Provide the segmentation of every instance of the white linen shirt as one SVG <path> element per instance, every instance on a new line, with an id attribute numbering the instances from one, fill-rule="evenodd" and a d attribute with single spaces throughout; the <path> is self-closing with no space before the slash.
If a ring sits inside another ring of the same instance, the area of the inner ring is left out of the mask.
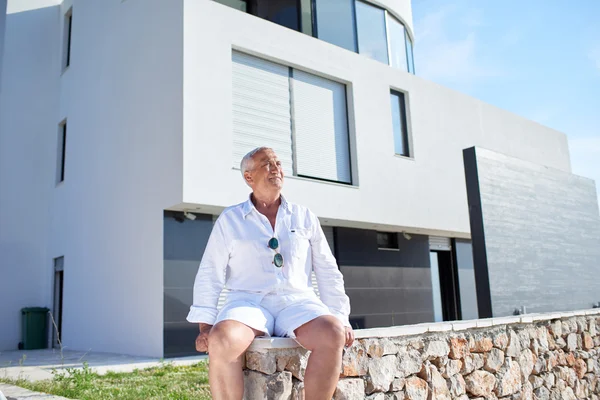
<path id="1" fill-rule="evenodd" d="M 228 300 L 232 295 L 237 300 L 248 300 L 258 304 L 267 293 L 276 293 L 288 295 L 314 295 L 311 283 L 311 272 L 314 268 L 321 300 L 344 325 L 349 327 L 350 301 L 344 290 L 344 281 L 317 217 L 305 207 L 287 202 L 282 195 L 274 230 L 266 217 L 256 209 L 250 199 L 245 202 L 225 209 L 215 223 L 197 272 L 193 292 L 193 303 L 187 317 L 188 322 L 214 324 L 218 313 L 217 304 L 222 289 L 228 290 Z M 275 267 L 273 260 L 276 251 L 268 247 L 268 241 L 275 236 L 279 242 L 278 251 L 284 256 L 284 264 L 282 268 Z"/>

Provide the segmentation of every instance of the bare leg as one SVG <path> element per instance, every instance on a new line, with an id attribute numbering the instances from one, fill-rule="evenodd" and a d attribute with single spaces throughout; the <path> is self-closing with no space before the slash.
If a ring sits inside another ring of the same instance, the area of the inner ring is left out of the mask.
<path id="1" fill-rule="evenodd" d="M 304 385 L 305 389 L 305 398 L 310 400 L 331 399 L 335 391 L 339 377 L 342 357 L 342 352 L 345 341 L 345 330 L 342 324 L 334 316 L 321 316 L 303 325 L 295 330 L 296 339 L 302 346 L 311 351 L 305 375 Z"/>
<path id="2" fill-rule="evenodd" d="M 218 323 L 211 329 L 208 342 L 209 356 L 209 378 L 211 393 L 214 400 L 241 400 L 243 397 L 244 386 L 243 377 L 243 367 L 242 362 L 244 353 L 250 345 L 255 337 L 264 334 L 237 321 L 231 320 L 226 320 Z"/>

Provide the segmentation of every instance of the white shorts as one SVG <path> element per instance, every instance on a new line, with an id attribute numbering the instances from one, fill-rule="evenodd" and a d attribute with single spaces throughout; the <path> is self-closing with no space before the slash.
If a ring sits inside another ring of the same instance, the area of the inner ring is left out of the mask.
<path id="1" fill-rule="evenodd" d="M 295 338 L 296 336 L 294 332 L 297 328 L 314 319 L 324 315 L 333 315 L 325 304 L 312 292 L 304 294 L 279 294 L 271 293 L 258 300 L 253 299 L 253 296 L 246 296 L 236 293 L 230 293 L 223 307 L 218 314 L 214 325 L 225 320 L 235 320 L 261 332 L 266 336 L 288 337 Z"/>

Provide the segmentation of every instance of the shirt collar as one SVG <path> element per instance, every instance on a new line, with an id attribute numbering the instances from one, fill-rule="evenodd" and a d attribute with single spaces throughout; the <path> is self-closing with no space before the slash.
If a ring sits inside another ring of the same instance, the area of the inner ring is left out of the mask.
<path id="1" fill-rule="evenodd" d="M 244 201 L 242 212 L 243 210 L 243 217 L 246 218 L 247 216 L 255 207 L 251 200 L 251 194 L 250 194 L 247 201 L 245 203 Z M 280 195 L 281 203 L 281 207 L 288 212 L 291 211 L 290 205 L 283 195 Z"/>

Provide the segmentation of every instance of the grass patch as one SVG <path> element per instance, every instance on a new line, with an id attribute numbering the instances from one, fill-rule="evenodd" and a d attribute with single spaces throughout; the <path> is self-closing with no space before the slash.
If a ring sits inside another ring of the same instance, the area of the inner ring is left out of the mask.
<path id="1" fill-rule="evenodd" d="M 81 400 L 97 400 L 112 399 L 129 400 L 148 399 L 207 400 L 211 399 L 208 381 L 208 368 L 206 362 L 200 362 L 190 366 L 176 366 L 166 363 L 159 366 L 126 373 L 110 372 L 104 375 L 99 375 L 91 370 L 86 363 L 82 369 L 74 368 L 69 368 L 59 371 L 53 371 L 54 379 L 35 382 L 30 382 L 24 379 L 14 380 L 0 377 L 0 382 L 16 385 L 31 390 Z"/>

